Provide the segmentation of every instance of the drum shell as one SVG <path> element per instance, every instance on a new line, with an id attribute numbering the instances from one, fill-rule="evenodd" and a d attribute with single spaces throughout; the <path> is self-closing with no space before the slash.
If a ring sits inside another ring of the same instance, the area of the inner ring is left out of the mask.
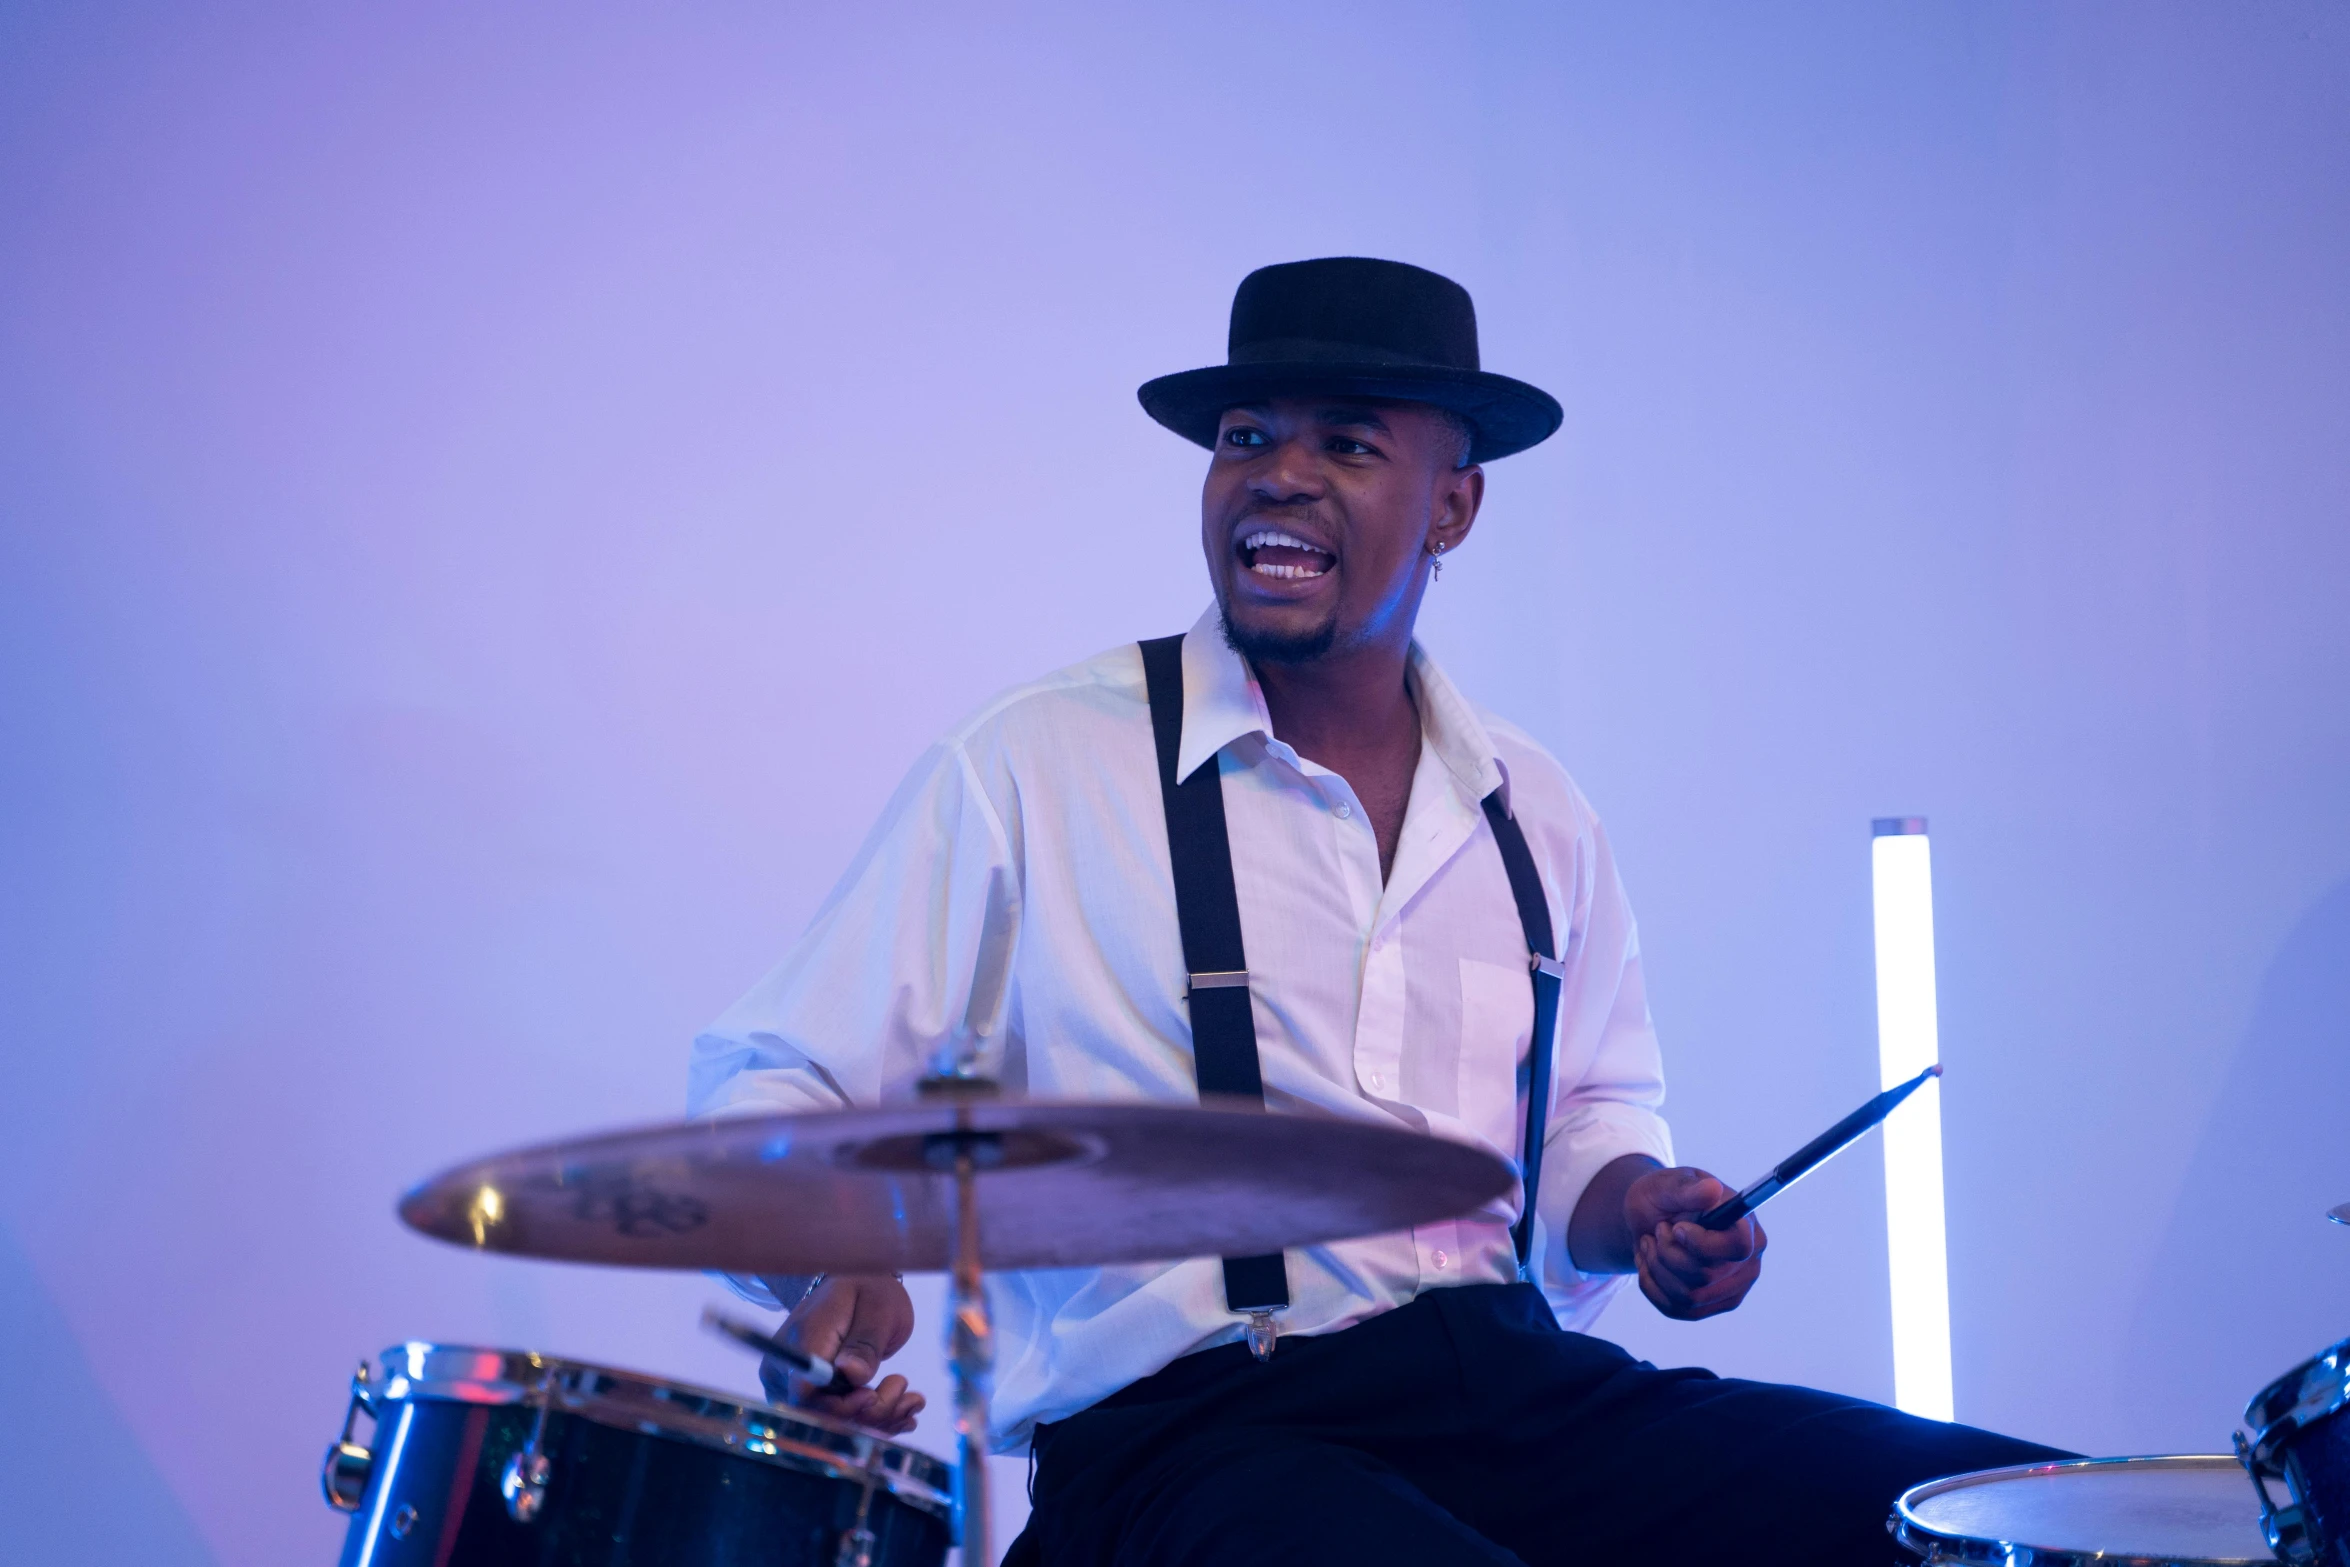
<path id="1" fill-rule="evenodd" d="M 833 1567 L 843 1533 L 853 1527 L 864 1488 L 851 1479 L 767 1462 L 650 1432 L 622 1430 L 575 1414 L 550 1410 L 539 1449 L 552 1463 L 543 1507 L 529 1524 L 512 1517 L 500 1488 L 505 1466 L 527 1443 L 538 1412 L 532 1407 L 418 1397 L 382 1403 L 374 1443 L 377 1461 L 345 1542 L 339 1567 L 799 1567 Z M 939 1567 L 950 1541 L 947 1524 L 876 1487 L 867 1517 L 875 1567 Z"/>
<path id="2" fill-rule="evenodd" d="M 2312 1543 L 2317 1547 L 2319 1567 L 2350 1567 L 2350 1410 L 2339 1410 L 2323 1418 L 2302 1426 L 2281 1442 L 2278 1456 L 2293 1497 L 2301 1504 Z"/>
<path id="3" fill-rule="evenodd" d="M 2350 1567 L 2350 1340 L 2341 1341 L 2299 1365 L 2254 1396 L 2244 1417 L 2253 1432 L 2247 1462 L 2266 1474 L 2282 1477 L 2297 1508 L 2305 1538 L 2302 1560 L 2314 1559 L 2317 1567 Z"/>

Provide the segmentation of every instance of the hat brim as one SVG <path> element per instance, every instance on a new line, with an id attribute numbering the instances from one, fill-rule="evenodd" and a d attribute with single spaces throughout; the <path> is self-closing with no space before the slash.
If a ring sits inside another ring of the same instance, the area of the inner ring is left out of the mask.
<path id="1" fill-rule="evenodd" d="M 1331 394 L 1426 403 L 1460 413 L 1473 428 L 1470 461 L 1482 464 L 1527 449 L 1552 435 L 1563 421 L 1563 409 L 1554 398 L 1532 385 L 1493 373 L 1434 366 L 1296 361 L 1207 367 L 1156 378 L 1137 389 L 1142 407 L 1155 421 L 1203 447 L 1213 448 L 1223 412 L 1233 406 L 1269 397 L 1301 394 Z"/>

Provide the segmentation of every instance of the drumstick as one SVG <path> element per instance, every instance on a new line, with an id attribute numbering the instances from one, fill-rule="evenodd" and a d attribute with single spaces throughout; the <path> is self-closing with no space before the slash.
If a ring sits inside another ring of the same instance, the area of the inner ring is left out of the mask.
<path id="1" fill-rule="evenodd" d="M 1943 1068 L 1937 1063 L 1906 1082 L 1876 1096 L 1772 1169 L 1768 1174 L 1697 1219 L 1700 1227 L 1716 1231 L 1730 1227 L 1884 1120 L 1892 1110 L 1927 1081 L 1940 1076 Z"/>
<path id="2" fill-rule="evenodd" d="M 702 1318 L 704 1325 L 725 1338 L 779 1360 L 801 1372 L 809 1381 L 822 1384 L 820 1391 L 830 1396 L 855 1391 L 856 1385 L 831 1362 L 795 1347 L 746 1323 L 730 1317 L 710 1307 L 705 1307 Z"/>

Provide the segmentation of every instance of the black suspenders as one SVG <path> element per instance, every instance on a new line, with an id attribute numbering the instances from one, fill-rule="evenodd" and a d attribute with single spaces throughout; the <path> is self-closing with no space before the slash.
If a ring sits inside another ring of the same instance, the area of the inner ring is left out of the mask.
<path id="1" fill-rule="evenodd" d="M 1187 780 L 1176 779 L 1182 722 L 1181 636 L 1141 642 L 1169 838 L 1181 939 L 1189 982 L 1188 998 L 1199 1092 L 1241 1096 L 1262 1104 L 1263 1094 L 1250 992 L 1218 770 L 1212 758 Z M 1260 1318 L 1257 1333 L 1270 1332 L 1269 1316 L 1290 1304 L 1283 1256 L 1276 1253 L 1222 1260 L 1228 1308 Z"/>
<path id="2" fill-rule="evenodd" d="M 1528 947 L 1534 1005 L 1531 1058 L 1521 1169 L 1522 1211 L 1511 1232 L 1521 1279 L 1526 1278 L 1550 1101 L 1555 1034 L 1564 970 L 1552 947 L 1553 935 L 1546 898 L 1536 867 L 1522 831 L 1496 791 L 1483 799 L 1482 808 L 1499 846 Z"/>
<path id="3" fill-rule="evenodd" d="M 1176 778 L 1183 715 L 1182 636 L 1140 642 L 1168 831 L 1200 1093 L 1239 1095 L 1262 1103 L 1263 1089 L 1219 772 L 1212 758 L 1185 780 Z M 1502 855 L 1529 949 L 1535 1012 L 1522 1172 L 1523 1208 L 1512 1232 L 1521 1278 L 1526 1273 L 1550 1095 L 1554 1038 L 1563 970 L 1553 953 L 1549 911 L 1533 859 L 1518 823 L 1506 812 L 1498 791 L 1481 803 Z M 1270 1314 L 1290 1304 L 1283 1258 L 1277 1254 L 1223 1260 L 1227 1305 L 1252 1318 L 1251 1342 L 1261 1356 L 1271 1349 Z"/>

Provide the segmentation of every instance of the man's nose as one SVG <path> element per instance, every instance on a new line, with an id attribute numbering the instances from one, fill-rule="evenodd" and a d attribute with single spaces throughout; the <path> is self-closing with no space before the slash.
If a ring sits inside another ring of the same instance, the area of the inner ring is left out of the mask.
<path id="1" fill-rule="evenodd" d="M 1315 500 L 1323 494 L 1324 484 L 1316 446 L 1310 437 L 1301 436 L 1282 442 L 1254 467 L 1249 480 L 1250 492 L 1258 499 L 1274 505 Z"/>

